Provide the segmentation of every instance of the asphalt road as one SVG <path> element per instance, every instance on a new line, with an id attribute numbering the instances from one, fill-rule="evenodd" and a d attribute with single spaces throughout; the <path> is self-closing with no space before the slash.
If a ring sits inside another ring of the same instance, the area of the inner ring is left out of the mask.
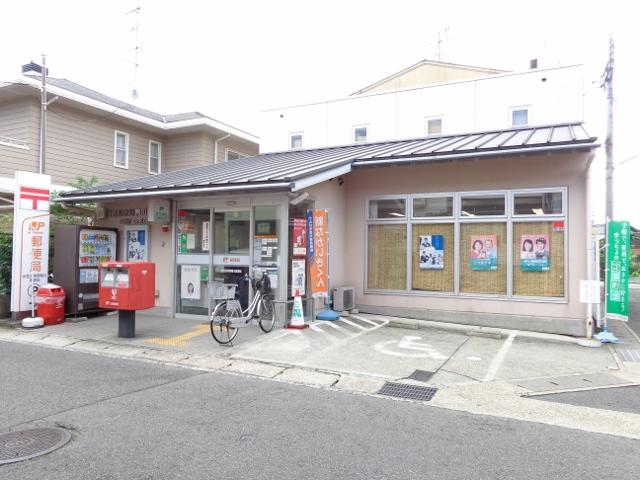
<path id="1" fill-rule="evenodd" d="M 0 433 L 36 425 L 62 425 L 73 431 L 73 440 L 63 448 L 42 457 L 0 467 L 0 479 L 229 479 L 420 479 L 431 478 L 458 479 L 567 479 L 636 478 L 640 467 L 640 442 L 550 426 L 460 413 L 412 403 L 292 385 L 274 381 L 215 373 L 204 373 L 130 360 L 122 360 L 33 346 L 0 342 Z"/>

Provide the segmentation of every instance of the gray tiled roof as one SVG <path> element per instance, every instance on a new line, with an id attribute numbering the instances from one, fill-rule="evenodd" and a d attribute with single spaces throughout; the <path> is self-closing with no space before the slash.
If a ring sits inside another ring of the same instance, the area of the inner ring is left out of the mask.
<path id="1" fill-rule="evenodd" d="M 145 193 L 208 187 L 215 187 L 220 190 L 242 187 L 266 186 L 274 184 L 294 186 L 295 182 L 339 168 L 346 169 L 379 164 L 399 164 L 437 161 L 511 154 L 529 154 L 560 150 L 588 150 L 597 146 L 595 137 L 590 137 L 581 123 L 533 127 L 515 128 L 464 134 L 441 135 L 415 139 L 355 144 L 306 150 L 297 150 L 262 154 L 251 157 L 245 157 L 224 163 L 207 165 L 114 183 L 96 186 L 88 189 L 65 192 L 62 196 L 72 197 L 96 194 L 116 194 L 124 192 L 139 192 L 142 197 Z"/>
<path id="2" fill-rule="evenodd" d="M 165 115 L 141 108 L 131 104 L 106 95 L 66 79 L 60 78 L 47 77 L 47 82 L 51 85 L 106 104 L 161 122 L 167 123 L 204 118 L 208 118 L 214 120 L 216 120 L 197 111 Z M 34 79 L 40 79 L 40 77 L 35 75 L 26 75 Z"/>

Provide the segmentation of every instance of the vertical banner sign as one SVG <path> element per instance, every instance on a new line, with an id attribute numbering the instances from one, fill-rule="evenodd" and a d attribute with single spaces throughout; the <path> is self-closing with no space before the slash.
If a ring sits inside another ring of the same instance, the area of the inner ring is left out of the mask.
<path id="1" fill-rule="evenodd" d="M 607 231 L 607 257 L 606 261 L 607 271 L 607 286 L 606 309 L 607 318 L 618 320 L 627 321 L 629 313 L 629 256 L 631 252 L 630 245 L 630 225 L 628 221 L 609 221 Z"/>
<path id="2" fill-rule="evenodd" d="M 328 253 L 327 214 L 327 210 L 314 210 L 312 216 L 312 241 L 309 248 L 310 253 L 309 260 L 310 264 L 309 269 L 310 269 L 311 291 L 313 297 L 328 297 Z"/>
<path id="3" fill-rule="evenodd" d="M 16 187 L 14 198 L 13 256 L 12 271 L 11 310 L 17 312 L 30 310 L 37 290 L 42 285 L 46 284 L 48 275 L 49 229 L 50 176 L 20 171 L 15 171 Z"/>

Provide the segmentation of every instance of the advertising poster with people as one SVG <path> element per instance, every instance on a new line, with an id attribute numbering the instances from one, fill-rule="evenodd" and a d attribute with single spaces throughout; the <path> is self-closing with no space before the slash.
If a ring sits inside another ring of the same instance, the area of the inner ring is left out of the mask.
<path id="1" fill-rule="evenodd" d="M 521 235 L 520 248 L 520 265 L 522 271 L 549 271 L 550 267 L 550 247 L 549 236 L 546 234 Z"/>
<path id="2" fill-rule="evenodd" d="M 200 265 L 181 265 L 181 299 L 190 299 L 199 300 L 201 297 L 200 287 L 201 278 Z"/>
<path id="3" fill-rule="evenodd" d="M 420 261 L 419 265 L 420 269 L 444 269 L 444 239 L 443 235 L 424 235 L 419 237 L 420 238 L 419 251 L 419 255 Z"/>
<path id="4" fill-rule="evenodd" d="M 471 235 L 471 249 L 470 253 L 471 263 L 471 269 L 477 271 L 490 271 L 497 270 L 497 235 L 493 234 L 487 235 Z"/>
<path id="5" fill-rule="evenodd" d="M 146 229 L 128 229 L 126 234 L 127 236 L 127 246 L 126 250 L 127 254 L 127 261 L 145 261 L 148 259 L 147 250 L 147 233 Z"/>

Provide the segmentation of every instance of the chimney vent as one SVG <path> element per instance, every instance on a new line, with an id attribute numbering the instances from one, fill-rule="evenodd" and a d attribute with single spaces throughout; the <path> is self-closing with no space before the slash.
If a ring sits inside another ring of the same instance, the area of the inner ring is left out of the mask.
<path id="1" fill-rule="evenodd" d="M 530 62 L 530 69 L 537 69 L 538 67 L 538 59 L 531 59 Z"/>

